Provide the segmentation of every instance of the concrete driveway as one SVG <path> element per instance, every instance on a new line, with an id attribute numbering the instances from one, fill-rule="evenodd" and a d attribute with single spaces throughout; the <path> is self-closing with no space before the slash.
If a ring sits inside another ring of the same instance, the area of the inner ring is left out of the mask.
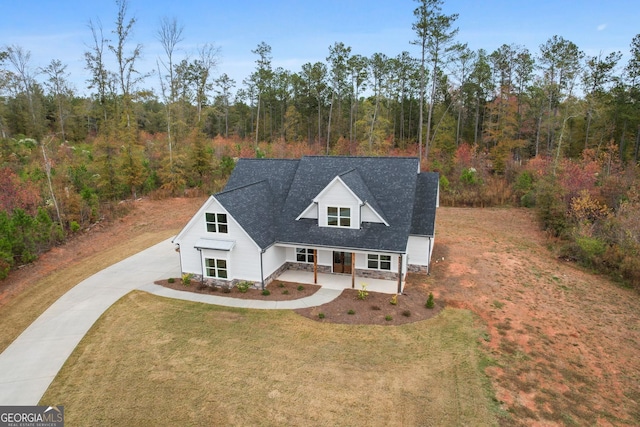
<path id="1" fill-rule="evenodd" d="M 180 276 L 179 259 L 170 238 L 150 248 L 109 267 L 84 280 L 69 291 L 53 304 L 10 345 L 0 356 L 0 405 L 36 405 L 64 363 L 83 337 L 104 311 L 123 296 L 143 284 L 150 283 L 162 278 Z"/>
<path id="2" fill-rule="evenodd" d="M 56 375 L 82 338 L 101 315 L 116 301 L 131 291 L 137 289 L 165 297 L 226 306 L 260 309 L 293 309 L 320 305 L 329 302 L 341 294 L 341 290 L 322 288 L 311 296 L 297 300 L 287 301 L 255 301 L 177 291 L 153 284 L 156 280 L 180 276 L 179 259 L 170 238 L 150 248 L 111 266 L 95 274 L 74 287 L 53 304 L 10 345 L 0 356 L 0 406 L 13 405 L 37 405 Z M 54 405 L 62 402 L 47 402 Z"/>

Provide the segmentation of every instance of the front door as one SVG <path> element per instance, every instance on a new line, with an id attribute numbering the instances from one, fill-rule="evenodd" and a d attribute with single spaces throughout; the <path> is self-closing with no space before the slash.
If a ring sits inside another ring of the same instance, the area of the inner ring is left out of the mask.
<path id="1" fill-rule="evenodd" d="M 333 273 L 340 273 L 351 274 L 352 270 L 352 254 L 348 252 L 333 252 Z"/>

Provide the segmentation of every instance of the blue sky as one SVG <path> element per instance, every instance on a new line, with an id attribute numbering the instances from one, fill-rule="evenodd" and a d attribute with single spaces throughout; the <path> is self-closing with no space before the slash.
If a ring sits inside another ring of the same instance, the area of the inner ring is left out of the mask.
<path id="1" fill-rule="evenodd" d="M 139 70 L 147 72 L 155 68 L 156 58 L 163 55 L 155 34 L 163 17 L 176 18 L 184 27 L 184 40 L 179 46 L 178 57 L 195 54 L 197 47 L 205 43 L 212 43 L 220 48 L 220 63 L 217 73 L 227 73 L 238 85 L 255 69 L 255 55 L 251 53 L 262 40 L 272 47 L 272 65 L 297 72 L 305 62 L 325 61 L 329 46 L 338 41 L 352 48 L 352 52 L 368 56 L 378 51 L 393 57 L 406 50 L 418 57 L 417 47 L 408 44 L 415 36 L 411 28 L 417 3 L 412 0 L 263 0 L 204 1 L 129 0 L 129 15 L 137 18 L 133 39 L 144 46 Z M 459 13 L 455 26 L 459 27 L 458 41 L 469 43 L 471 49 L 483 48 L 490 52 L 506 43 L 526 46 L 533 53 L 554 34 L 576 43 L 589 56 L 620 50 L 624 55 L 622 63 L 627 61 L 630 41 L 640 30 L 637 20 L 640 15 L 640 2 L 636 0 L 482 0 L 452 0 L 444 2 L 443 13 Z M 31 66 L 44 67 L 53 59 L 59 59 L 67 66 L 77 90 L 84 91 L 87 74 L 84 68 L 83 53 L 91 42 L 91 35 L 87 25 L 90 20 L 101 21 L 107 37 L 113 26 L 117 10 L 114 0 L 0 0 L 0 46 L 18 45 L 31 52 Z M 149 81 L 144 86 L 155 86 L 155 82 Z"/>

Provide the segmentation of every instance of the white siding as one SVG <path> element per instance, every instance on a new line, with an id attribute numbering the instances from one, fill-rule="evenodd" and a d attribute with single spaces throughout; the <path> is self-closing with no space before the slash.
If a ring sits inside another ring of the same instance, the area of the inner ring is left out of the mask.
<path id="1" fill-rule="evenodd" d="M 319 265 L 332 266 L 333 264 L 333 251 L 329 250 L 318 250 L 318 263 Z"/>
<path id="2" fill-rule="evenodd" d="M 260 260 L 259 255 L 260 251 L 255 243 L 219 203 L 215 198 L 211 197 L 181 232 L 175 240 L 180 246 L 181 267 L 183 273 L 202 274 L 203 260 L 207 258 L 228 259 L 229 279 L 260 281 Z M 235 242 L 234 248 L 229 252 L 224 251 L 202 250 L 202 253 L 194 247 L 197 240 L 203 238 L 231 240 Z M 206 230 L 205 213 L 227 213 L 228 233 L 211 233 Z M 226 252 L 226 257 L 222 258 L 220 254 Z"/>
<path id="3" fill-rule="evenodd" d="M 286 262 L 287 252 L 287 248 L 280 247 L 274 245 L 267 249 L 262 256 L 264 278 L 266 278 L 272 274 Z"/>
<path id="4" fill-rule="evenodd" d="M 415 265 L 428 266 L 431 257 L 430 248 L 429 244 L 431 239 L 430 237 L 418 236 L 409 236 L 407 248 L 408 258 L 408 264 Z M 432 244 L 431 247 L 432 250 Z"/>
<path id="5" fill-rule="evenodd" d="M 335 180 L 323 190 L 319 196 L 318 201 L 319 226 L 327 227 L 327 207 L 337 207 L 350 208 L 351 217 L 350 228 L 360 228 L 360 205 L 358 200 L 350 190 L 339 180 Z"/>
<path id="6" fill-rule="evenodd" d="M 362 222 L 381 223 L 383 223 L 380 218 L 369 205 L 365 204 L 366 205 L 362 206 L 361 212 L 362 218 Z"/>

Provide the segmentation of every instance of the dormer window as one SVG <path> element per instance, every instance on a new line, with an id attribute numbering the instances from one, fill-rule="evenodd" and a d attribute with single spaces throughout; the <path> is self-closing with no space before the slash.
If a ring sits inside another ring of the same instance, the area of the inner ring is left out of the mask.
<path id="1" fill-rule="evenodd" d="M 208 232 L 217 233 L 228 233 L 227 215 L 223 213 L 206 213 L 205 218 L 207 230 Z"/>
<path id="2" fill-rule="evenodd" d="M 333 207 L 329 206 L 327 209 L 327 226 L 344 227 L 351 227 L 351 209 L 343 207 Z"/>

